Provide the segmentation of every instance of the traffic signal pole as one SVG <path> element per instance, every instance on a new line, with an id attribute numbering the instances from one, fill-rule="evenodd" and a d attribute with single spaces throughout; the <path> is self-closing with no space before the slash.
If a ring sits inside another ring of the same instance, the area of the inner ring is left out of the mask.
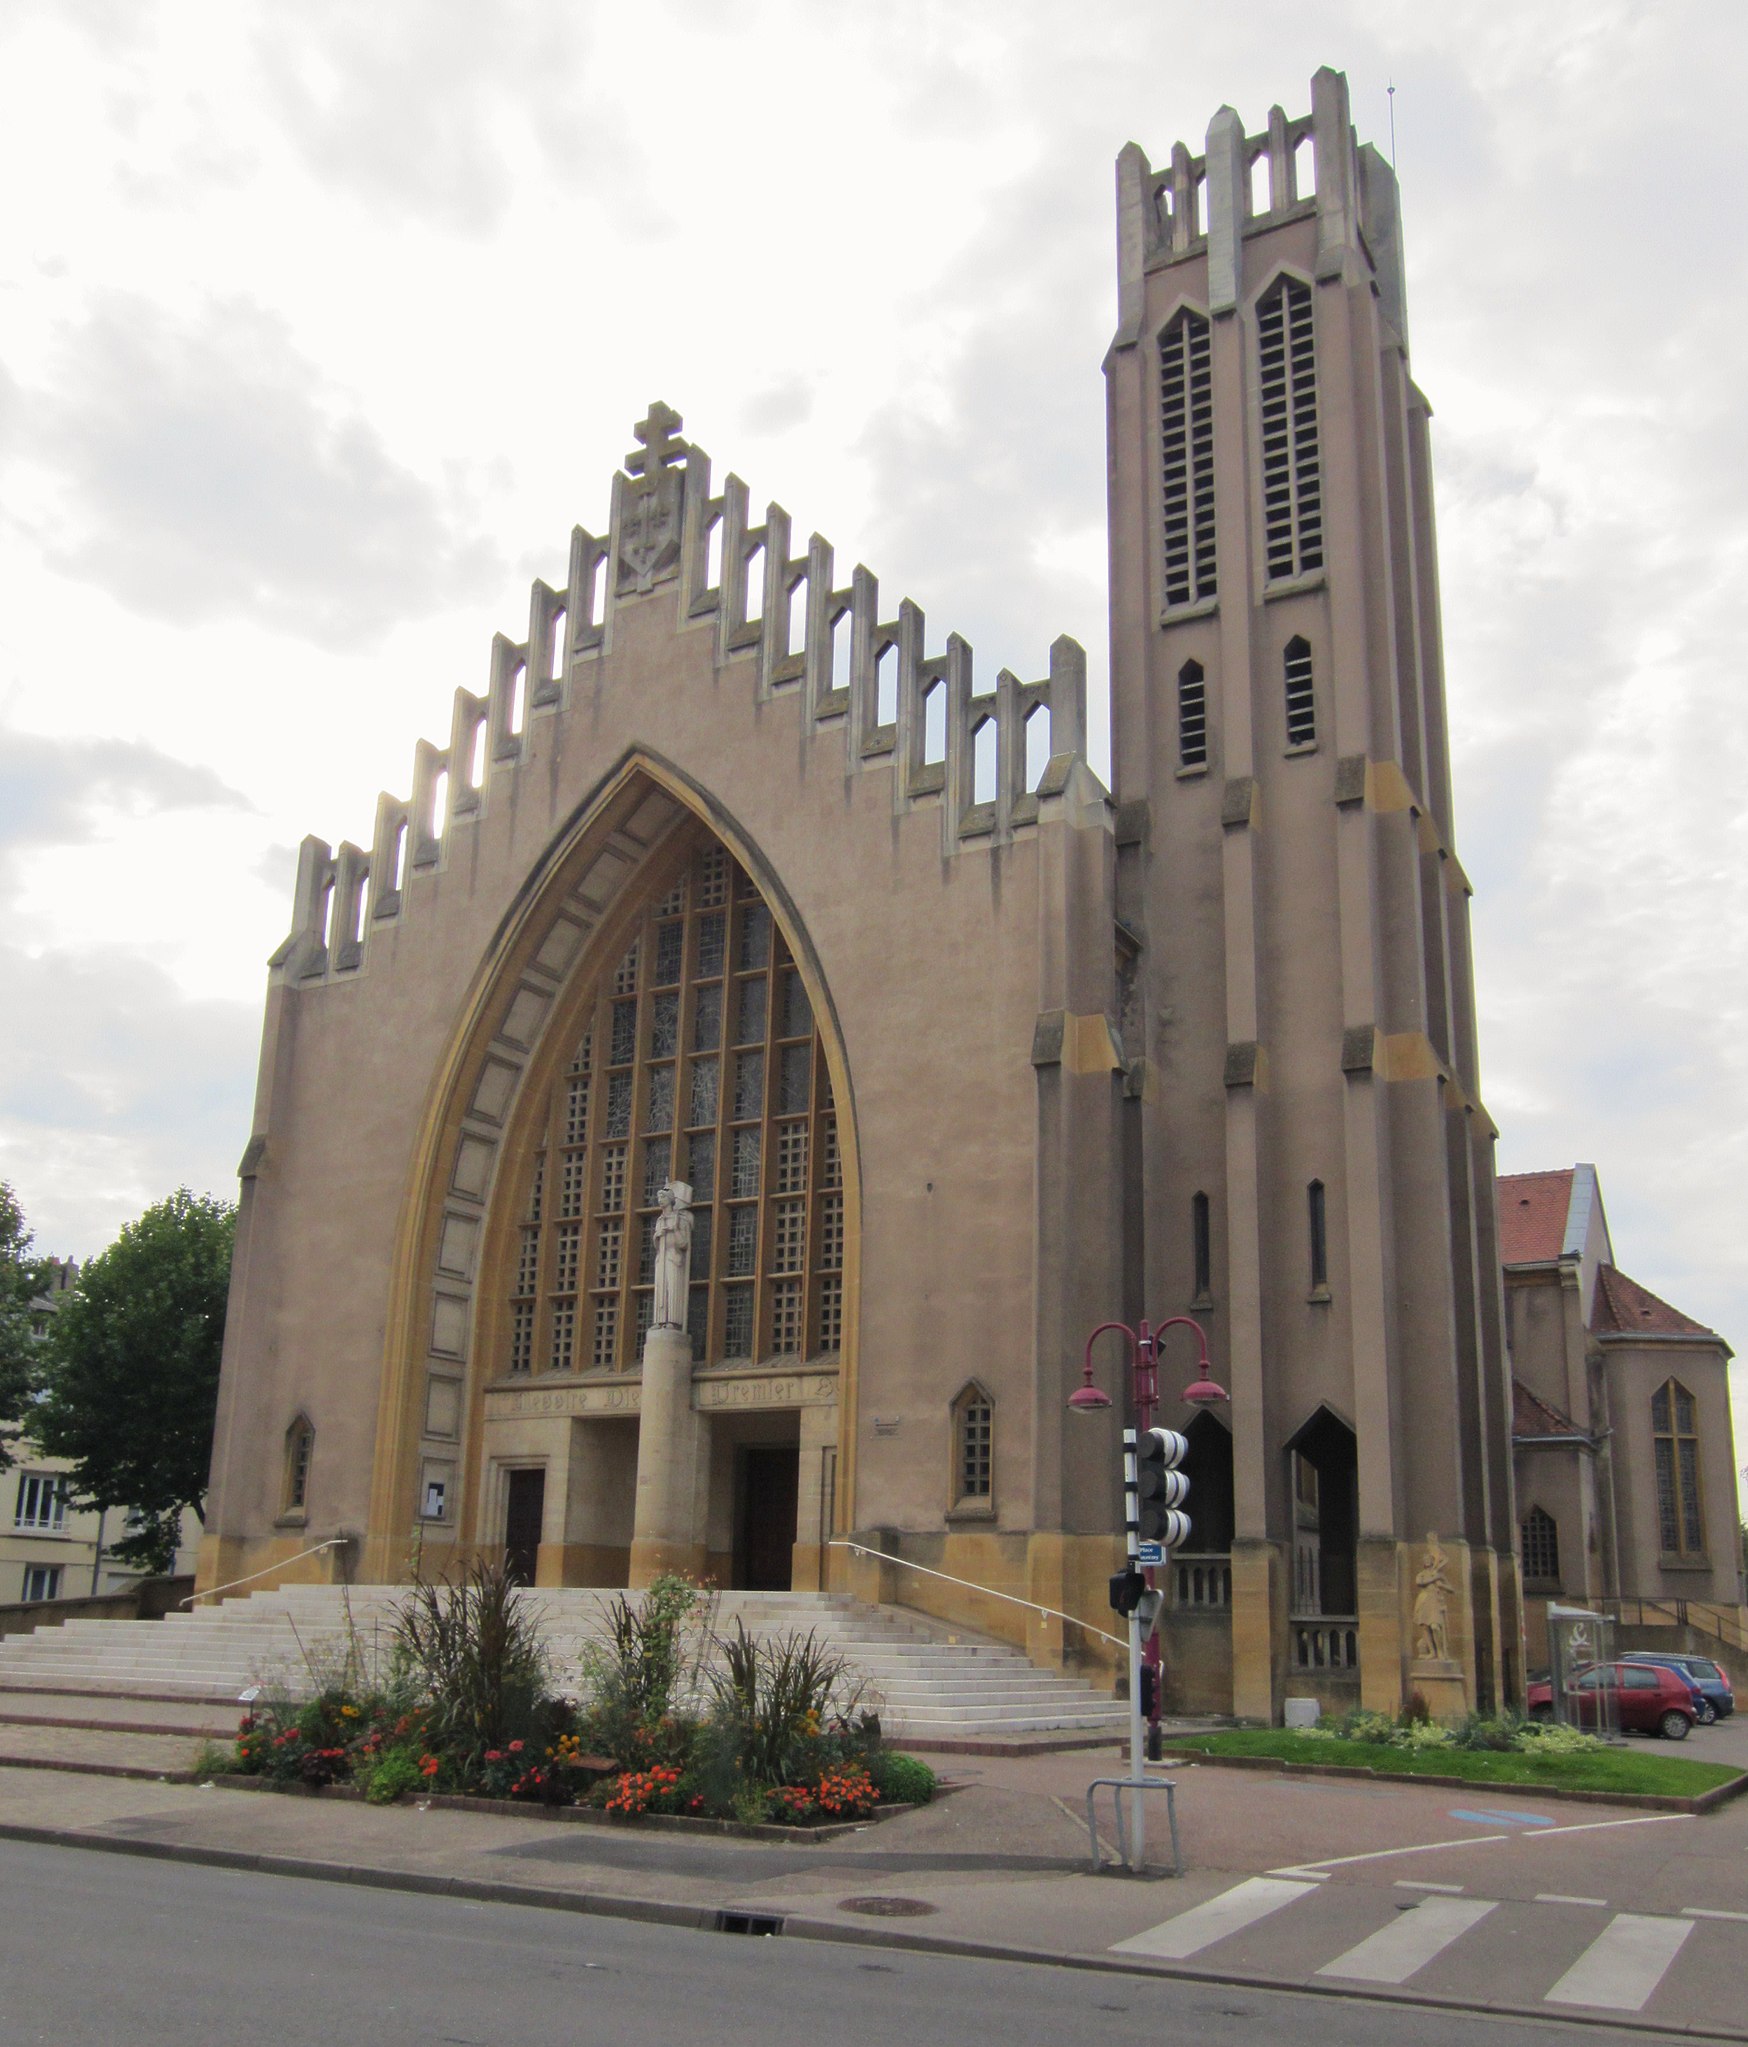
<path id="1" fill-rule="evenodd" d="M 1140 1609 L 1137 1603 L 1128 1614 L 1129 1664 L 1130 1779 L 1136 1786 L 1144 1782 L 1146 1736 L 1141 1696 L 1144 1651 Z M 1132 1427 L 1124 1430 L 1125 1519 L 1127 1554 L 1131 1573 L 1139 1574 L 1140 1507 L 1138 1431 Z M 1130 1794 L 1129 1867 L 1137 1873 L 1145 1866 L 1145 1799 L 1138 1789 Z"/>

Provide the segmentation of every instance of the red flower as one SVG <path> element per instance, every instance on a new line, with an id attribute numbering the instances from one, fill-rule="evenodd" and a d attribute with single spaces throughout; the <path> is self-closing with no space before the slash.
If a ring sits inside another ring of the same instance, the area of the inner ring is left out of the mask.
<path id="1" fill-rule="evenodd" d="M 514 1740 L 509 1745 L 509 1752 L 513 1754 L 522 1752 L 524 1745 L 523 1740 Z"/>
<path id="2" fill-rule="evenodd" d="M 488 1763 L 495 1763 L 503 1759 L 502 1751 L 495 1749 L 486 1752 L 484 1760 Z"/>

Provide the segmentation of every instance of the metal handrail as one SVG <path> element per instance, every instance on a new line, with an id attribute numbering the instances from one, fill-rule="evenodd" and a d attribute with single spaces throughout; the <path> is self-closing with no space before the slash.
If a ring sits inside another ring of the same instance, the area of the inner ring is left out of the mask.
<path id="1" fill-rule="evenodd" d="M 337 1536 L 240 1579 L 188 1595 L 177 1602 L 178 1606 L 191 1606 L 198 1600 L 216 1597 L 220 1594 L 283 1570 L 297 1562 L 336 1547 L 347 1547 L 353 1539 L 348 1536 Z"/>
<path id="2" fill-rule="evenodd" d="M 1695 1602 L 1684 1598 L 1664 1599 L 1628 1596 L 1605 1596 L 1595 1603 L 1603 1609 L 1614 1609 L 1619 1624 L 1647 1625 L 1645 1615 L 1647 1610 L 1667 1617 L 1668 1622 L 1710 1636 L 1724 1646 L 1740 1652 L 1748 1648 L 1737 1623 L 1726 1618 L 1728 1610 L 1724 1602 L 1710 1601 Z M 1626 1623 L 1626 1609 L 1630 1606 L 1637 1610 L 1637 1623 Z M 1713 1608 L 1711 1612 L 1695 1613 L 1694 1606 Z"/>
<path id="3" fill-rule="evenodd" d="M 843 1538 L 831 1538 L 827 1546 L 843 1548 L 963 1587 L 984 1596 L 1019 1605 L 1030 1611 L 1060 1619 L 1114 1644 L 1119 1648 L 1127 1650 L 1126 1641 L 1071 1614 L 942 1572 Z"/>

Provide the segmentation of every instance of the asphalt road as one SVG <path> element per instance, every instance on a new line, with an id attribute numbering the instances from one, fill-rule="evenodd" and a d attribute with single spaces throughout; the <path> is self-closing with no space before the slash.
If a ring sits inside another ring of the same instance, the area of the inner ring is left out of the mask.
<path id="1" fill-rule="evenodd" d="M 1546 2047 L 1599 2047 L 1591 2028 L 1456 2014 L 1401 2005 L 1013 1963 L 992 1963 L 795 1939 L 704 1934 L 519 1906 L 482 1904 L 0 1841 L 0 2040 L 8 2047 L 227 2047 L 258 2038 L 286 2047 L 362 2042 L 371 2047 L 669 2047 L 686 2042 L 794 2047 L 965 2047 L 988 2038 L 1007 2046 L 1242 2047 L 1286 2038 L 1299 2047 L 1511 2047 L 1530 2034 Z M 1611 2047 L 1657 2037 L 1610 2027 Z"/>

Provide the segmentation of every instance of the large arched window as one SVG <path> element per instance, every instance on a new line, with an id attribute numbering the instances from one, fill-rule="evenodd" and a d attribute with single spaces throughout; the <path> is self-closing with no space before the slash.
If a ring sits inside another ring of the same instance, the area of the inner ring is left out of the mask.
<path id="1" fill-rule="evenodd" d="M 1653 1396 L 1652 1411 L 1660 1548 L 1664 1554 L 1684 1557 L 1704 1555 L 1706 1549 L 1701 1498 L 1696 1401 L 1687 1388 L 1671 1377 Z"/>
<path id="2" fill-rule="evenodd" d="M 1262 297 L 1258 307 L 1259 387 L 1267 581 L 1280 581 L 1319 569 L 1324 562 L 1312 296 L 1309 285 L 1284 275 Z"/>
<path id="3" fill-rule="evenodd" d="M 842 1338 L 844 1209 L 841 1165 L 829 1076 L 803 981 L 756 886 L 718 841 L 703 836 L 668 885 L 658 887 L 623 955 L 587 997 L 572 1059 L 555 1087 L 528 1177 L 514 1271 L 506 1365 L 510 1373 L 635 1370 L 652 1313 L 657 1192 L 670 1177 L 691 1185 L 694 1203 L 688 1324 L 695 1360 L 711 1363 L 837 1353 Z"/>
<path id="4" fill-rule="evenodd" d="M 1208 320 L 1186 308 L 1176 315 L 1159 336 L 1162 482 L 1164 602 L 1168 608 L 1216 596 L 1215 507 L 1211 373 Z"/>

